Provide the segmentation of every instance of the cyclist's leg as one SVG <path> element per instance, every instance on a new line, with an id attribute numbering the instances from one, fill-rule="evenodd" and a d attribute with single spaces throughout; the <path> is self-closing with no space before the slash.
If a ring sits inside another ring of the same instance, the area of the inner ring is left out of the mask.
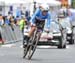
<path id="1" fill-rule="evenodd" d="M 25 42 L 29 40 L 29 37 L 26 35 L 25 34 L 23 38 L 24 42 Z"/>
<path id="2" fill-rule="evenodd" d="M 29 34 L 24 36 L 24 39 L 23 40 L 26 45 L 29 41 L 28 41 L 34 32 L 36 28 L 35 26 L 32 26 L 30 32 L 29 30 Z"/>
<path id="3" fill-rule="evenodd" d="M 31 29 L 28 36 L 31 37 L 34 32 L 36 28 L 36 26 L 31 26 Z"/>
<path id="4" fill-rule="evenodd" d="M 25 35 L 23 38 L 23 48 L 27 47 L 27 45 L 29 38 Z"/>

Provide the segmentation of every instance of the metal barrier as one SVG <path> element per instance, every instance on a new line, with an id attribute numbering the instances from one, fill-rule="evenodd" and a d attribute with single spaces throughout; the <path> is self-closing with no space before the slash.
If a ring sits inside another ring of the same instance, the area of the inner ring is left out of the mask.
<path id="1" fill-rule="evenodd" d="M 14 33 L 16 38 L 16 42 L 17 41 L 23 40 L 23 36 L 21 31 L 19 27 L 19 26 L 14 25 L 13 27 L 14 29 Z"/>
<path id="2" fill-rule="evenodd" d="M 23 39 L 22 32 L 20 31 L 19 26 L 13 25 L 13 29 L 15 30 L 12 30 L 11 26 L 7 25 L 3 26 L 0 27 L 0 31 L 3 41 L 4 39 L 4 44 L 8 43 L 12 43 L 20 41 L 24 40 Z"/>

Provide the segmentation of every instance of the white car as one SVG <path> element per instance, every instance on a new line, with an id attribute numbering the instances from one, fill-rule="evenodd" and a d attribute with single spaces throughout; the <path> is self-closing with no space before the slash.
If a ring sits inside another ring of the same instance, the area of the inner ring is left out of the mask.
<path id="1" fill-rule="evenodd" d="M 51 23 L 51 24 L 49 32 L 46 32 L 44 27 L 44 30 L 39 41 L 38 45 L 48 45 L 57 46 L 59 48 L 66 48 L 66 33 L 65 29 L 61 29 L 63 28 L 58 24 L 60 23 L 54 21 L 52 22 Z"/>

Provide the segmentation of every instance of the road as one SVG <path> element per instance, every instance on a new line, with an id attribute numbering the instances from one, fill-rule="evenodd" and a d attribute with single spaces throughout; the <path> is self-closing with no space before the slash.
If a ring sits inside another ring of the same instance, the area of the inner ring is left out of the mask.
<path id="1" fill-rule="evenodd" d="M 0 63 L 75 63 L 75 44 L 73 45 L 67 45 L 67 48 L 65 49 L 57 49 L 57 47 L 55 46 L 51 46 L 47 48 L 41 47 L 37 47 L 37 49 L 31 60 L 26 59 L 28 58 L 24 59 L 22 58 L 23 54 L 23 49 L 21 45 L 22 45 L 19 41 L 18 43 L 6 45 L 0 47 Z"/>

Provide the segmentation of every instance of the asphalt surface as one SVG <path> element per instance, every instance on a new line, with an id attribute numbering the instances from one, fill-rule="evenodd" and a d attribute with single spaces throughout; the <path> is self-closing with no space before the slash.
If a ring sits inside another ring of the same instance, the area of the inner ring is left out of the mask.
<path id="1" fill-rule="evenodd" d="M 23 52 L 22 43 L 18 42 L 19 43 L 5 45 L 0 47 L 0 63 L 75 63 L 75 44 L 73 45 L 67 45 L 67 48 L 65 49 L 59 49 L 55 46 L 51 46 L 45 47 L 46 46 L 41 47 L 37 47 L 37 48 L 31 60 L 26 59 L 28 58 L 23 59 L 22 56 L 23 58 Z"/>

